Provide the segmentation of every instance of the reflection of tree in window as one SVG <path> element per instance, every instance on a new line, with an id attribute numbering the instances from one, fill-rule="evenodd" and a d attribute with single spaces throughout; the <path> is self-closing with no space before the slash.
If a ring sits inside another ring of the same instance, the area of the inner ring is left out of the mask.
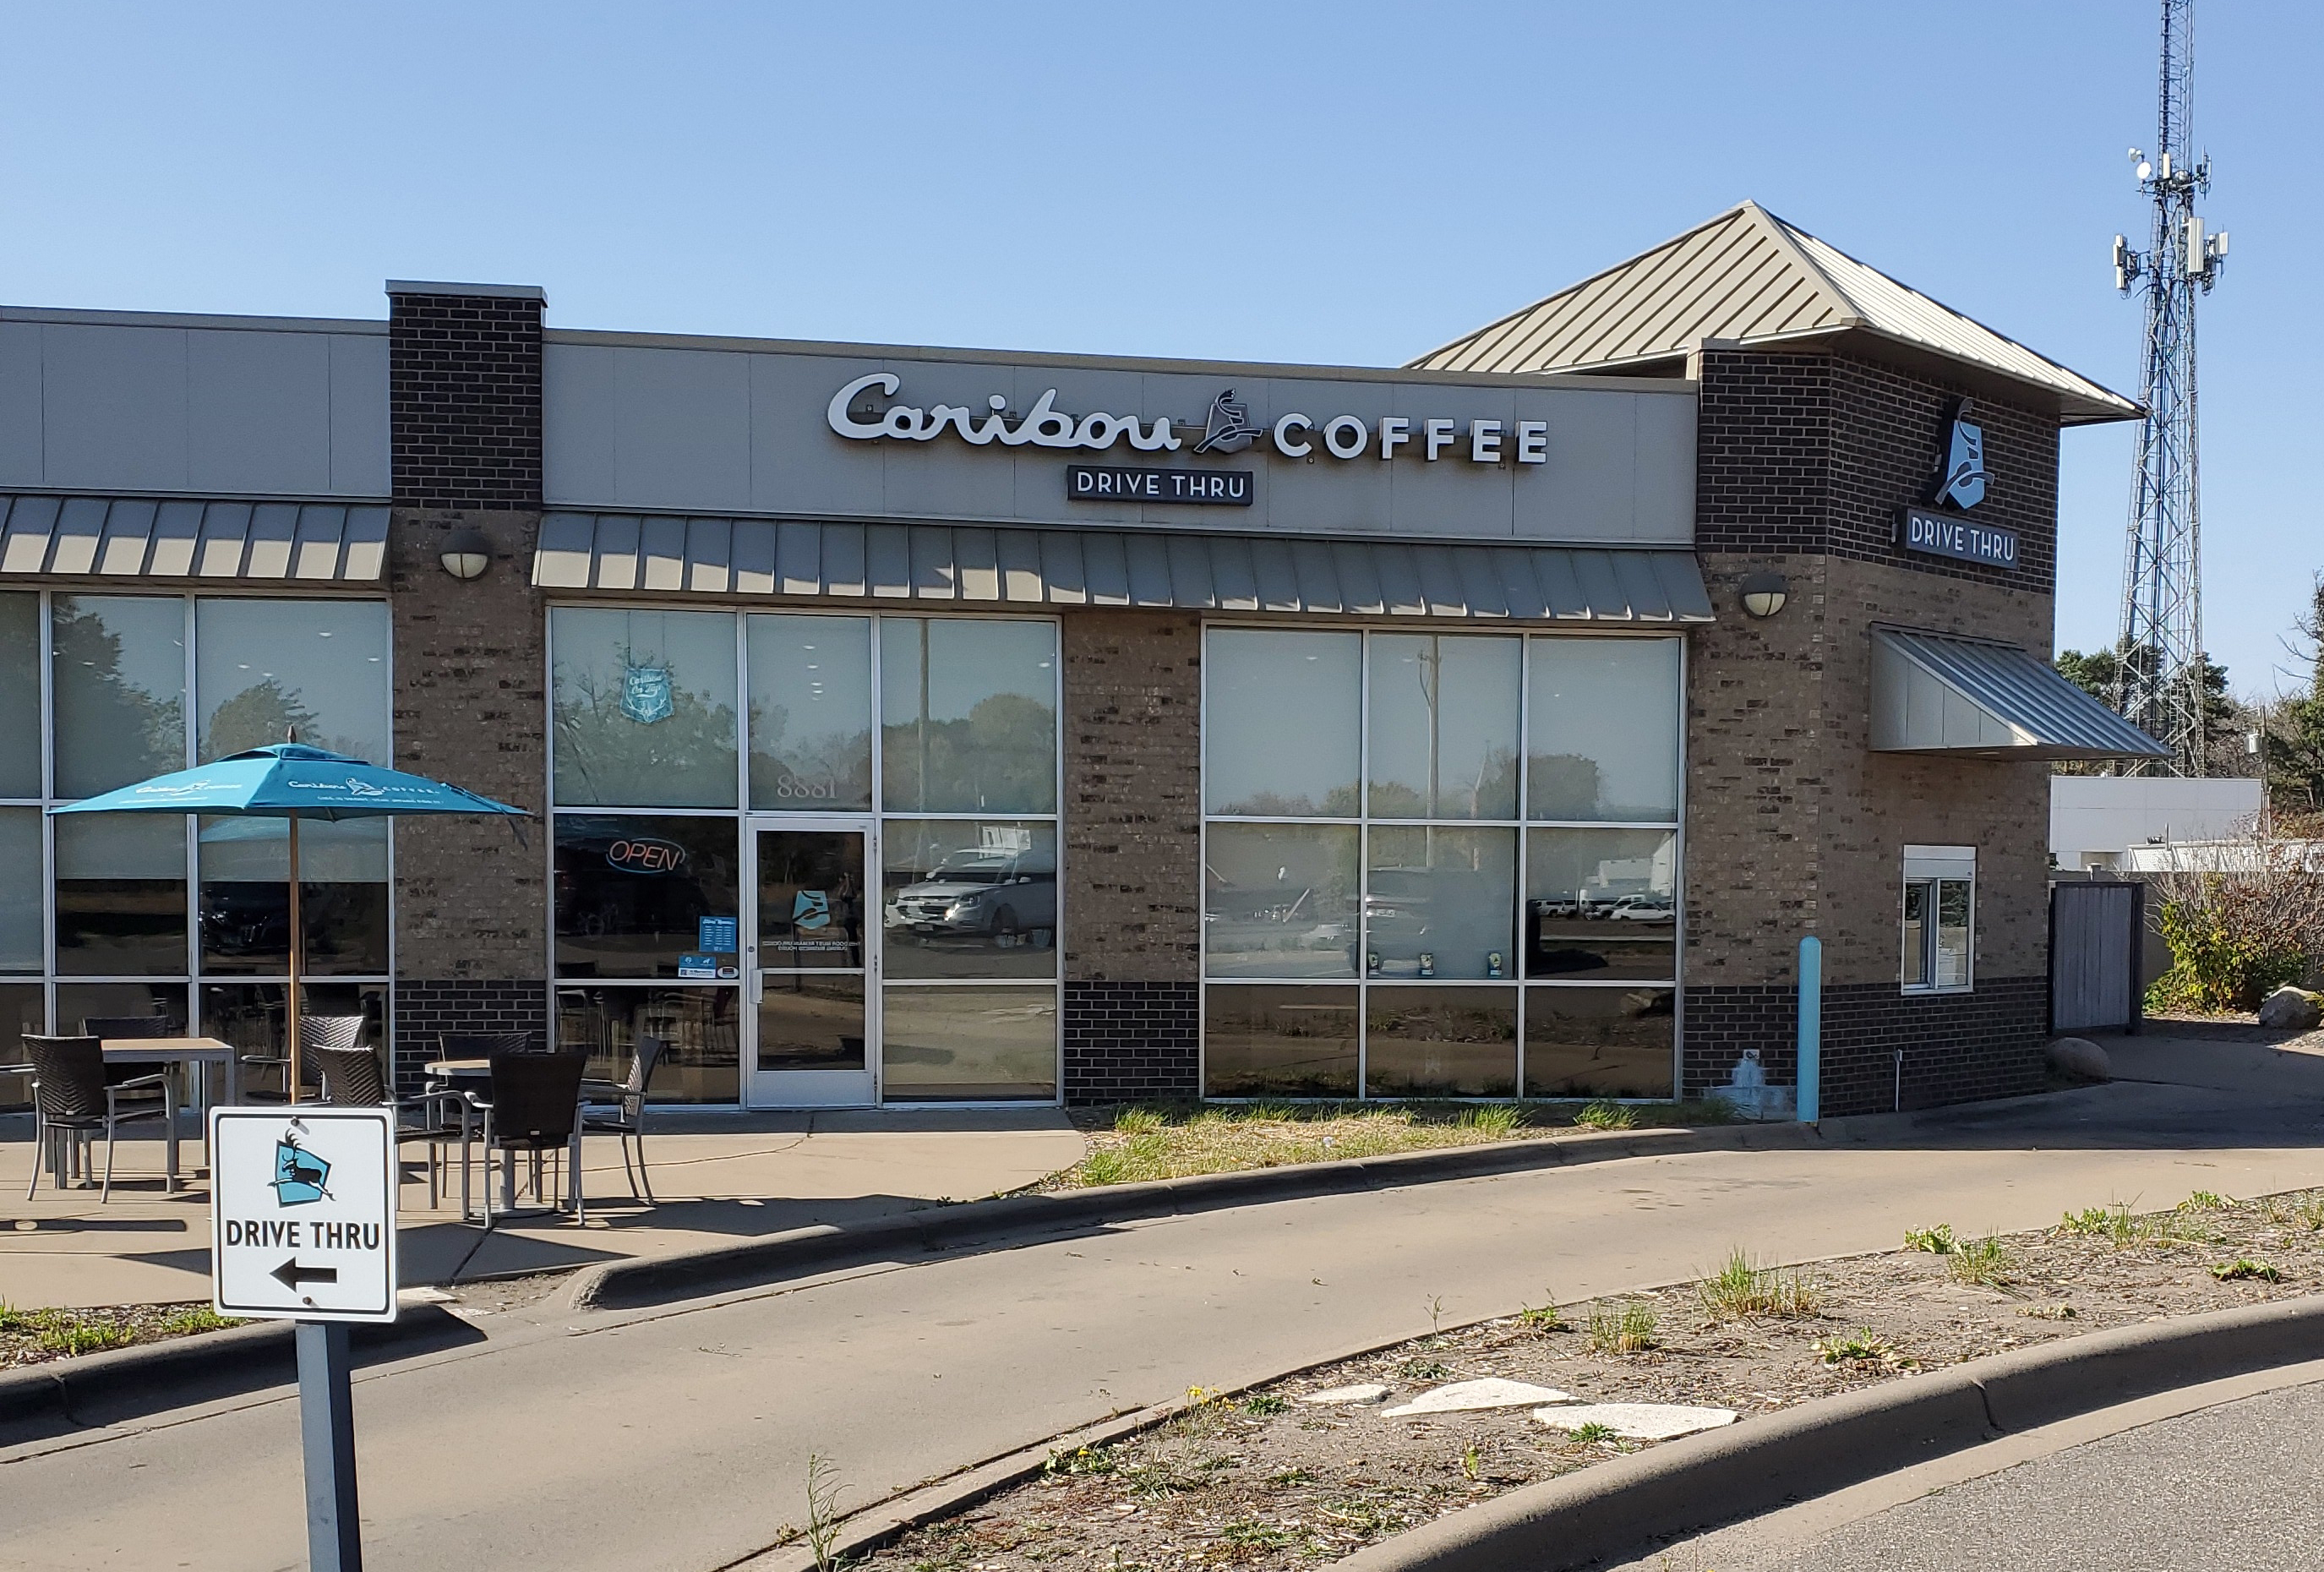
<path id="1" fill-rule="evenodd" d="M 58 764 L 58 791 L 64 796 L 88 795 L 184 766 L 184 708 L 181 690 L 172 690 L 166 698 L 140 686 L 123 671 L 123 635 L 108 627 L 101 606 L 82 610 L 74 596 L 58 596 L 53 603 L 54 698 L 60 732 L 79 742 L 77 748 L 60 735 Z M 165 602 L 175 613 L 181 603 Z"/>
<path id="2" fill-rule="evenodd" d="M 1530 775 L 1528 791 L 1532 818 L 1590 819 L 1600 817 L 1599 807 L 1601 787 L 1601 769 L 1597 762 L 1583 755 L 1569 754 L 1533 754 L 1529 761 Z"/>
<path id="3" fill-rule="evenodd" d="M 1055 734 L 1050 707 L 1039 700 L 1014 693 L 999 693 L 979 699 L 964 720 L 916 719 L 885 726 L 883 771 L 890 807 L 941 811 L 1006 810 L 1045 811 L 1054 806 Z"/>
<path id="4" fill-rule="evenodd" d="M 753 697 L 750 705 L 751 767 L 753 807 L 826 805 L 859 809 L 869 805 L 870 737 L 864 729 L 807 735 L 794 743 L 788 740 L 792 717 L 789 707 Z"/>
<path id="5" fill-rule="evenodd" d="M 202 752 L 210 757 L 222 757 L 285 740 L 294 731 L 298 742 L 333 752 L 348 752 L 353 744 L 324 734 L 318 716 L 306 706 L 297 689 L 286 689 L 279 679 L 271 675 L 219 704 L 209 715 Z"/>
<path id="6" fill-rule="evenodd" d="M 622 709 L 622 684 L 619 678 L 606 684 L 595 670 L 570 671 L 558 685 L 556 738 L 559 800 L 577 804 L 651 804 L 691 802 L 699 795 L 709 804 L 732 803 L 736 717 L 732 706 L 713 703 L 672 678 L 669 715 L 645 724 L 633 719 Z"/>

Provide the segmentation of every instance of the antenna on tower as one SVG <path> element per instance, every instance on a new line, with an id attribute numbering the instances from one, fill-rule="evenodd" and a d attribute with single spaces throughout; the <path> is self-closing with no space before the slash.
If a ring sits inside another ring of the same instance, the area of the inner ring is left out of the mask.
<path id="1" fill-rule="evenodd" d="M 2208 233 L 2194 202 L 2209 190 L 2210 160 L 2196 153 L 2191 134 L 2193 84 L 2193 0 L 2162 0 L 2159 132 L 2154 158 L 2131 148 L 2134 177 L 2153 205 L 2148 249 L 2134 251 L 2124 235 L 2114 236 L 2113 268 L 2118 291 L 2143 291 L 2145 304 L 2142 400 L 2148 411 L 2139 435 L 2126 544 L 2115 707 L 2173 751 L 2171 762 L 2153 767 L 2191 777 L 2205 773 L 2207 683 L 2201 628 L 2195 301 L 2217 282 L 2227 254 L 2227 232 Z"/>

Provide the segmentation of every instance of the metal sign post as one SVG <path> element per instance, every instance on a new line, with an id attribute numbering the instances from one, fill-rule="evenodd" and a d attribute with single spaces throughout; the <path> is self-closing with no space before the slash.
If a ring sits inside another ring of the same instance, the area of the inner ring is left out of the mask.
<path id="1" fill-rule="evenodd" d="M 359 1572 L 362 1563 L 351 1387 L 350 1322 L 392 1322 L 397 1314 L 396 1162 L 391 1109 L 301 1107 L 279 1109 L 214 1108 L 208 1135 L 213 1169 L 213 1304 L 220 1315 L 295 1321 L 311 1572 Z"/>

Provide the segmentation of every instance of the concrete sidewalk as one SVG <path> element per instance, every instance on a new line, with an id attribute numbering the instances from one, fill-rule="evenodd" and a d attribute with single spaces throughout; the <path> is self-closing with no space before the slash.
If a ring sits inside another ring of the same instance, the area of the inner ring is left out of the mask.
<path id="1" fill-rule="evenodd" d="M 835 1112 L 785 1114 L 663 1113 L 646 1142 L 659 1207 L 632 1200 L 615 1142 L 595 1138 L 585 1144 L 586 1227 L 558 1218 L 528 1217 L 484 1230 L 459 1221 L 456 1188 L 430 1212 L 422 1167 L 412 1161 L 402 1194 L 401 1271 L 404 1286 L 445 1285 L 567 1269 L 617 1258 L 664 1254 L 816 1224 L 855 1221 L 1016 1189 L 1079 1161 L 1085 1141 L 1059 1109 Z M 147 1135 L 121 1142 L 110 1203 L 93 1189 L 54 1190 L 44 1177 L 33 1201 L 23 1198 L 34 1152 L 29 1117 L 0 1117 L 0 1299 L 16 1306 L 81 1306 L 208 1299 L 208 1192 L 198 1140 L 185 1139 L 180 1161 L 190 1177 L 186 1190 L 162 1193 L 161 1142 Z M 479 1205 L 485 1178 L 480 1162 L 474 1181 Z"/>

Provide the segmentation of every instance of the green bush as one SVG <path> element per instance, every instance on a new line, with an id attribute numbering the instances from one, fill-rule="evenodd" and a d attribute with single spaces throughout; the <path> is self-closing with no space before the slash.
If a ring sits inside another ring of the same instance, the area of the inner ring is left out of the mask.
<path id="1" fill-rule="evenodd" d="M 2309 969 L 2309 957 L 2295 937 L 2230 920 L 2223 902 L 2180 899 L 2163 902 L 2157 926 L 2172 949 L 2173 964 L 2149 989 L 2144 1008 L 2151 1013 L 2219 1013 L 2254 1010 L 2275 988 L 2299 980 Z"/>

